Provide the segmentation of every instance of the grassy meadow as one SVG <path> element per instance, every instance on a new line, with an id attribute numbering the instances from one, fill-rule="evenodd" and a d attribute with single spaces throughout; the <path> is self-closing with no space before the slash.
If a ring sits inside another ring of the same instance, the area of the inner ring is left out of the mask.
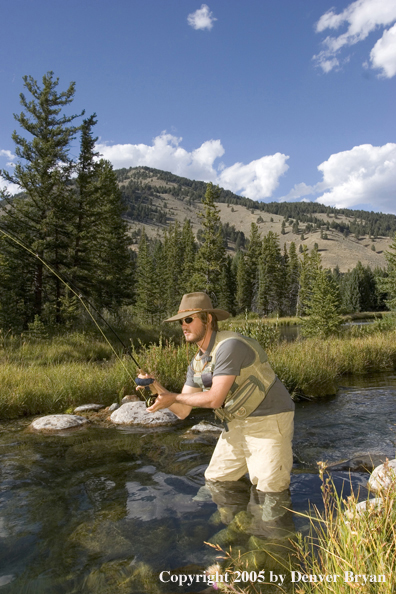
<path id="1" fill-rule="evenodd" d="M 104 338 L 89 332 L 70 332 L 61 336 L 47 337 L 28 336 L 16 337 L 0 337 L 0 380 L 2 388 L 0 395 L 0 419 L 9 419 L 24 416 L 62 412 L 84 403 L 93 402 L 108 405 L 121 399 L 125 394 L 133 393 L 137 367 L 116 343 L 112 347 Z M 396 369 L 396 330 L 393 324 L 382 320 L 369 326 L 357 327 L 344 331 L 343 336 L 323 340 L 314 338 L 289 343 L 280 341 L 276 329 L 262 322 L 249 321 L 239 322 L 236 328 L 259 339 L 267 350 L 270 361 L 279 377 L 295 397 L 318 397 L 335 393 L 339 378 L 348 374 L 365 374 L 371 372 L 392 371 Z M 165 327 L 166 337 L 162 336 L 152 327 L 140 328 L 136 326 L 130 334 L 127 344 L 132 345 L 132 351 L 142 368 L 151 371 L 169 390 L 176 391 L 181 389 L 184 382 L 187 366 L 195 352 L 195 346 L 178 344 L 181 333 Z M 124 327 L 123 339 L 127 333 Z"/>

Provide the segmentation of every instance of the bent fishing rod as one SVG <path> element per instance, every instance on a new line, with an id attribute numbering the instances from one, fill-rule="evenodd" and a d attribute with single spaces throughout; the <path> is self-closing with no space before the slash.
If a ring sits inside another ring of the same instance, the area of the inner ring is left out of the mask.
<path id="1" fill-rule="evenodd" d="M 6 239 L 10 240 L 26 251 L 32 256 L 39 260 L 51 273 L 63 283 L 68 290 L 77 297 L 99 331 L 123 367 L 126 372 L 138 388 L 144 399 L 147 407 L 153 404 L 158 393 L 152 385 L 154 382 L 154 378 L 133 378 L 129 371 L 111 343 L 104 333 L 89 309 L 89 307 L 93 309 L 100 318 L 106 325 L 117 339 L 123 347 L 125 353 L 129 355 L 142 374 L 141 366 L 128 347 L 124 343 L 117 333 L 92 303 L 85 297 L 83 298 L 82 294 L 73 282 L 65 276 L 66 280 L 57 272 L 40 256 L 22 242 L 17 236 L 5 231 L 0 227 L 0 231 Z M 144 392 L 147 388 L 150 392 L 150 396 L 147 398 Z"/>

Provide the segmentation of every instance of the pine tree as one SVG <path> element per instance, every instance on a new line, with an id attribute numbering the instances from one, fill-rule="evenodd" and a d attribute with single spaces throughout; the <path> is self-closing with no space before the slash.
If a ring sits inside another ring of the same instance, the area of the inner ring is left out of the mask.
<path id="1" fill-rule="evenodd" d="M 116 309 L 125 302 L 130 302 L 133 296 L 132 287 L 132 259 L 129 247 L 128 226 L 123 217 L 125 209 L 115 173 L 110 162 L 105 160 L 100 160 L 98 164 L 96 202 L 95 211 L 96 223 L 91 232 L 91 249 L 94 266 L 91 271 L 95 279 L 93 293 L 99 307 L 103 308 Z"/>
<path id="2" fill-rule="evenodd" d="M 318 274 L 322 267 L 320 254 L 317 249 L 313 249 L 310 254 L 307 248 L 304 244 L 303 249 L 303 255 L 300 266 L 299 288 L 297 306 L 297 315 L 300 316 L 306 315 L 306 308 L 310 298 L 312 290 L 312 288 Z"/>
<path id="3" fill-rule="evenodd" d="M 257 299 L 259 272 L 259 265 L 262 248 L 262 244 L 258 227 L 256 223 L 252 222 L 251 225 L 251 229 L 249 239 L 249 244 L 246 255 L 246 281 L 247 285 L 246 288 L 248 301 L 247 308 L 249 310 L 257 310 Z"/>
<path id="4" fill-rule="evenodd" d="M 376 308 L 377 303 L 375 278 L 373 273 L 369 267 L 364 267 L 359 261 L 354 269 L 346 275 L 343 285 L 343 308 L 349 312 L 370 311 Z"/>
<path id="5" fill-rule="evenodd" d="M 389 250 L 385 251 L 385 256 L 387 260 L 387 277 L 379 281 L 379 287 L 382 292 L 387 294 L 386 303 L 389 308 L 394 312 L 396 309 L 396 233 L 391 245 L 389 246 Z"/>
<path id="6" fill-rule="evenodd" d="M 182 274 L 180 284 L 180 290 L 181 294 L 192 292 L 193 290 L 192 280 L 194 275 L 195 267 L 195 261 L 197 249 L 193 231 L 189 220 L 186 220 L 183 225 L 181 243 L 183 255 Z"/>
<path id="7" fill-rule="evenodd" d="M 72 102 L 76 86 L 72 82 L 66 91 L 58 92 L 59 80 L 54 78 L 53 72 L 49 72 L 42 78 L 42 87 L 30 76 L 24 76 L 24 86 L 33 98 L 29 101 L 22 92 L 19 97 L 24 110 L 14 117 L 22 129 L 33 138 L 28 139 L 14 131 L 12 138 L 16 146 L 15 151 L 19 159 L 12 173 L 2 170 L 1 175 L 7 180 L 19 186 L 24 193 L 23 199 L 12 199 L 6 195 L 2 208 L 2 227 L 16 235 L 53 268 L 59 274 L 70 267 L 70 247 L 71 232 L 69 222 L 71 214 L 69 205 L 73 202 L 71 178 L 73 171 L 73 164 L 69 156 L 69 146 L 77 132 L 77 127 L 72 124 L 77 115 L 64 116 L 61 111 Z M 48 271 L 39 259 L 30 260 L 28 278 L 31 283 L 24 287 L 30 292 L 25 298 L 27 319 L 33 320 L 35 315 L 46 317 L 49 322 L 61 322 L 62 293 L 64 288 L 60 280 Z M 7 261 L 15 257 L 15 249 L 9 247 L 9 243 L 3 242 L 3 259 Z M 16 285 L 20 284 L 20 280 L 14 276 L 11 265 L 8 272 L 14 277 Z M 22 304 L 18 302 L 15 307 L 20 308 Z M 26 259 L 26 254 L 19 257 Z"/>
<path id="8" fill-rule="evenodd" d="M 249 287 L 247 277 L 245 254 L 239 252 L 235 257 L 237 261 L 237 270 L 236 277 L 237 281 L 236 302 L 237 312 L 240 313 L 250 309 L 250 305 L 251 303 Z"/>
<path id="9" fill-rule="evenodd" d="M 288 314 L 292 316 L 296 316 L 297 303 L 299 287 L 299 262 L 295 243 L 291 242 L 288 255 L 289 259 L 287 265 L 287 274 L 288 282 L 287 280 L 288 294 Z"/>
<path id="10" fill-rule="evenodd" d="M 150 253 L 147 238 L 144 227 L 143 226 L 138 247 L 138 254 L 136 266 L 136 310 L 139 315 L 141 321 L 153 323 L 157 312 L 156 304 L 157 298 L 157 285 L 155 272 L 154 261 Z"/>
<path id="11" fill-rule="evenodd" d="M 327 337 L 338 332 L 343 321 L 339 314 L 340 304 L 340 297 L 338 287 L 331 274 L 327 270 L 320 269 L 316 275 L 312 285 L 310 294 L 306 302 L 305 308 L 305 312 L 308 317 L 303 319 L 301 331 L 304 336 L 317 336 L 323 338 Z"/>
<path id="12" fill-rule="evenodd" d="M 259 311 L 266 315 L 273 312 L 277 312 L 282 315 L 283 295 L 282 279 L 283 277 L 283 265 L 278 236 L 271 231 L 263 239 L 262 246 L 262 250 L 259 267 L 259 276 L 258 303 Z"/>
<path id="13" fill-rule="evenodd" d="M 204 207 L 203 222 L 203 242 L 198 251 L 195 264 L 195 273 L 191 283 L 196 291 L 205 291 L 209 294 L 218 298 L 220 293 L 220 279 L 221 271 L 225 261 L 225 249 L 221 227 L 221 222 L 218 209 L 215 204 L 216 199 L 219 199 L 220 191 L 218 187 L 214 187 L 212 183 L 208 183 L 205 198 L 203 202 Z"/>

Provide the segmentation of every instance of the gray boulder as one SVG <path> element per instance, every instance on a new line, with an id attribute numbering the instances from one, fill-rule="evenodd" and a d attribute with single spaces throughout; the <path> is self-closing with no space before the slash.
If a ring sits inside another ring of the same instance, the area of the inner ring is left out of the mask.
<path id="1" fill-rule="evenodd" d="M 383 498 L 374 498 L 369 500 L 365 500 L 359 503 L 352 509 L 345 512 L 345 516 L 346 516 L 348 520 L 352 520 L 355 516 L 360 516 L 366 512 L 369 512 L 373 510 L 380 511 L 383 506 Z"/>
<path id="2" fill-rule="evenodd" d="M 31 423 L 30 427 L 37 431 L 56 431 L 75 428 L 79 427 L 90 422 L 84 417 L 68 414 L 52 414 L 54 415 L 49 415 L 36 419 Z"/>
<path id="3" fill-rule="evenodd" d="M 110 419 L 114 424 L 133 425 L 158 426 L 163 425 L 171 425 L 178 421 L 178 419 L 176 415 L 167 409 L 165 409 L 152 413 L 147 411 L 146 406 L 144 402 L 127 402 L 111 414 Z"/>
<path id="4" fill-rule="evenodd" d="M 106 405 L 98 404 L 86 404 L 78 407 L 74 409 L 74 413 L 83 412 L 94 412 L 99 410 L 106 407 L 104 406 Z"/>
<path id="5" fill-rule="evenodd" d="M 385 462 L 385 463 L 375 468 L 369 479 L 368 484 L 371 490 L 376 491 L 383 489 L 388 489 L 391 487 L 395 488 L 396 484 L 396 459 L 394 459 Z"/>
<path id="6" fill-rule="evenodd" d="M 111 404 L 108 408 L 108 412 L 112 412 L 118 409 L 121 406 L 117 403 L 115 403 Z"/>

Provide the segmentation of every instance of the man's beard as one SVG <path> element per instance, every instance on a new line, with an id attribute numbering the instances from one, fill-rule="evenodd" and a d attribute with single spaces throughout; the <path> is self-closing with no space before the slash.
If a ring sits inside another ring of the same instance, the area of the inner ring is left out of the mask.
<path id="1" fill-rule="evenodd" d="M 193 336 L 195 337 L 188 338 L 185 334 L 185 338 L 186 342 L 193 343 L 197 344 L 203 340 L 207 332 L 207 330 L 206 326 L 203 325 L 201 331 Z"/>

